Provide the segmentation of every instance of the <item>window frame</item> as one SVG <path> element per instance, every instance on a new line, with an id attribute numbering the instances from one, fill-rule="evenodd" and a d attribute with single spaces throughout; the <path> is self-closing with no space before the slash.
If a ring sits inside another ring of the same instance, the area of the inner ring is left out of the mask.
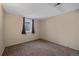
<path id="1" fill-rule="evenodd" d="M 29 33 L 27 32 L 32 32 L 32 19 L 26 18 L 25 18 L 25 32 L 26 32 Z M 26 29 L 26 22 L 30 22 L 30 30 L 28 31 Z"/>

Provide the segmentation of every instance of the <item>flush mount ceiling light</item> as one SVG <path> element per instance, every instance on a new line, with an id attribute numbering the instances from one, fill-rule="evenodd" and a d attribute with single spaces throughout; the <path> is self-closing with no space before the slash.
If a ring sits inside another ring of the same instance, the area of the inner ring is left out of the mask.
<path id="1" fill-rule="evenodd" d="M 62 4 L 60 3 L 47 3 L 51 6 L 56 7 Z"/>
<path id="2" fill-rule="evenodd" d="M 53 8 L 54 7 L 58 9 L 58 10 L 62 12 L 63 10 L 64 12 L 62 3 L 47 3 Z"/>
<path id="3" fill-rule="evenodd" d="M 57 3 L 54 5 L 55 7 L 60 5 L 62 3 Z"/>

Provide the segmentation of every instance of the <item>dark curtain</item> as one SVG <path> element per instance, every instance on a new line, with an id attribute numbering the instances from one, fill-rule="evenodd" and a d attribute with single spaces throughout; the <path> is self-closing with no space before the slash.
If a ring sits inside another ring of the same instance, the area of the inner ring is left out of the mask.
<path id="1" fill-rule="evenodd" d="M 35 33 L 34 24 L 34 19 L 32 19 L 32 33 L 34 34 Z"/>
<path id="2" fill-rule="evenodd" d="M 25 17 L 23 17 L 23 25 L 22 30 L 22 34 L 26 34 L 25 27 Z"/>

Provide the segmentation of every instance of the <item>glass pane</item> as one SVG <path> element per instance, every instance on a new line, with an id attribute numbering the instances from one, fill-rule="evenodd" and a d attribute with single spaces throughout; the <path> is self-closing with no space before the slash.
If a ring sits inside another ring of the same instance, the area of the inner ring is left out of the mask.
<path id="1" fill-rule="evenodd" d="M 31 27 L 31 23 L 29 22 L 25 22 L 25 27 L 26 31 L 30 31 Z"/>

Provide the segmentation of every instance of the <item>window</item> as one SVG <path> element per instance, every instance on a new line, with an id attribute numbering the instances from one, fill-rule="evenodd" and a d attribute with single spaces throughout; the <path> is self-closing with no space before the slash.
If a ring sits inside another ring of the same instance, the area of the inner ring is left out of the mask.
<path id="1" fill-rule="evenodd" d="M 25 31 L 28 32 L 32 32 L 32 20 L 30 19 L 25 18 Z"/>

